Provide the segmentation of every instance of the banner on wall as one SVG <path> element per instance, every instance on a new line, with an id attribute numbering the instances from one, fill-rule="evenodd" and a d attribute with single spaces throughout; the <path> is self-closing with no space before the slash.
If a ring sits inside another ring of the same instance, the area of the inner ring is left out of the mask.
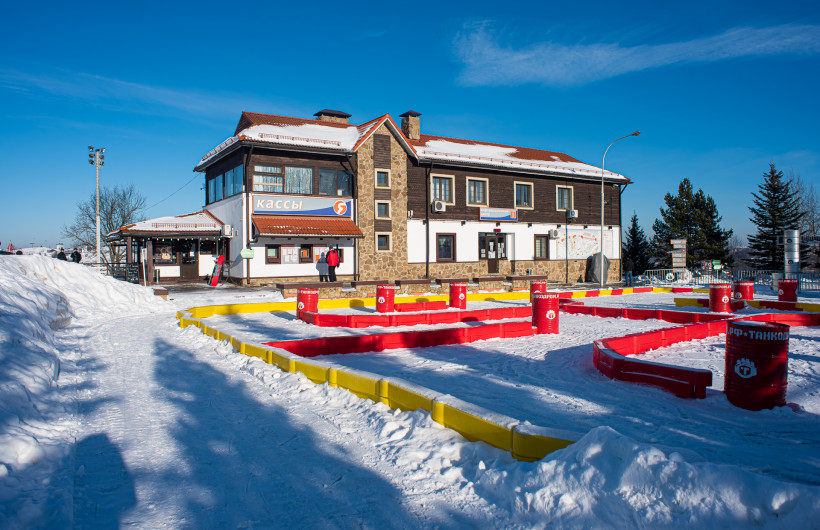
<path id="1" fill-rule="evenodd" d="M 568 231 L 560 230 L 556 250 L 558 259 L 567 259 L 565 248 L 569 251 L 568 259 L 584 259 L 600 251 L 600 230 L 580 229 L 569 229 Z M 618 254 L 613 252 L 613 231 L 604 231 L 604 255 L 611 259 L 618 259 Z"/>
<path id="2" fill-rule="evenodd" d="M 303 197 L 287 195 L 267 195 L 253 194 L 253 214 L 295 215 L 320 216 L 347 217 L 352 217 L 352 200 L 346 200 L 330 198 Z"/>

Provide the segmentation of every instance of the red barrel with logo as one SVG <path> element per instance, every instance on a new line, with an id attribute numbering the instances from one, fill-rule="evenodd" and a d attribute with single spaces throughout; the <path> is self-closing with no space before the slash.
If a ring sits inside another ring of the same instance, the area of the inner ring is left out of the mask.
<path id="1" fill-rule="evenodd" d="M 461 309 L 466 309 L 466 303 L 467 283 L 451 283 L 450 286 L 450 302 L 449 300 L 450 307 Z"/>
<path id="2" fill-rule="evenodd" d="M 377 285 L 376 297 L 377 297 L 376 303 L 377 312 L 384 313 L 394 312 L 395 291 L 396 287 L 393 285 Z"/>
<path id="3" fill-rule="evenodd" d="M 789 335 L 789 326 L 784 324 L 752 321 L 730 321 L 727 326 L 725 360 L 725 374 L 724 391 L 729 401 L 736 406 L 749 410 L 758 410 L 786 405 Z"/>
<path id="4" fill-rule="evenodd" d="M 778 281 L 778 300 L 785 302 L 797 302 L 798 298 L 797 296 L 798 284 L 798 279 L 783 279 Z"/>
<path id="5" fill-rule="evenodd" d="M 733 285 L 734 300 L 754 300 L 754 281 L 734 281 Z"/>
<path id="6" fill-rule="evenodd" d="M 732 288 L 731 284 L 711 284 L 709 294 L 709 308 L 710 312 L 728 313 L 732 312 L 730 304 L 732 297 Z"/>
<path id="7" fill-rule="evenodd" d="M 559 295 L 556 293 L 542 293 L 538 292 L 533 294 L 532 322 L 538 334 L 555 334 L 559 333 Z"/>
<path id="8" fill-rule="evenodd" d="M 539 292 L 541 293 L 546 292 L 547 285 L 547 281 L 530 281 L 530 301 L 533 305 L 533 295 Z"/>
<path id="9" fill-rule="evenodd" d="M 298 289 L 297 294 L 297 318 L 302 319 L 302 312 L 304 311 L 318 313 L 318 289 Z"/>

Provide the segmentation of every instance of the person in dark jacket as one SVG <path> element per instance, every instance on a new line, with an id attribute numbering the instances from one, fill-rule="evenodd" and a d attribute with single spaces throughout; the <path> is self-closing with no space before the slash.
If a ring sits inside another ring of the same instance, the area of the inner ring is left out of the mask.
<path id="1" fill-rule="evenodd" d="M 634 264 L 630 257 L 626 256 L 624 265 L 625 277 L 625 283 L 627 287 L 631 287 L 633 284 L 633 276 Z"/>
<path id="2" fill-rule="evenodd" d="M 67 261 L 67 258 L 65 252 L 61 249 L 57 255 L 57 258 L 58 260 Z"/>
<path id="3" fill-rule="evenodd" d="M 336 249 L 330 249 L 327 255 L 326 259 L 328 267 L 329 279 L 330 282 L 336 282 L 336 275 L 335 271 L 340 262 L 340 260 Z"/>
<path id="4" fill-rule="evenodd" d="M 72 262 L 76 263 L 80 263 L 82 258 L 77 248 L 74 248 L 74 249 L 70 256 Z"/>

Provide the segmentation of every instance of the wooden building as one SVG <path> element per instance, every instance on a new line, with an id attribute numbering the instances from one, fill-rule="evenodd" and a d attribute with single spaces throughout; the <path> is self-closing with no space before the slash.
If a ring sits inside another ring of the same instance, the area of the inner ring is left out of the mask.
<path id="1" fill-rule="evenodd" d="M 621 193 L 630 180 L 558 152 L 422 134 L 419 112 L 402 113 L 400 126 L 387 114 L 358 125 L 351 124 L 348 113 L 324 109 L 309 119 L 243 112 L 233 135 L 204 156 L 194 170 L 205 174 L 205 210 L 232 228 L 228 235 L 226 276 L 244 284 L 319 280 L 322 255 L 331 247 L 339 249 L 342 261 L 336 272 L 340 280 L 384 280 L 433 278 L 468 278 L 532 274 L 556 281 L 578 281 L 584 277 L 587 256 L 599 251 L 601 232 L 600 194 L 603 177 L 606 202 L 603 248 L 612 262 L 607 281 L 620 279 Z"/>

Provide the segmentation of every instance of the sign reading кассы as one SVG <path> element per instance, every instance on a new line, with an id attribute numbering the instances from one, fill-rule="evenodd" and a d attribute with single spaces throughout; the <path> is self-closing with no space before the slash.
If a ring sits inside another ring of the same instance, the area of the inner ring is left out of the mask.
<path id="1" fill-rule="evenodd" d="M 303 197 L 284 195 L 267 195 L 252 194 L 253 214 L 296 215 L 350 217 L 352 213 L 352 199 L 345 200 L 330 198 Z"/>

